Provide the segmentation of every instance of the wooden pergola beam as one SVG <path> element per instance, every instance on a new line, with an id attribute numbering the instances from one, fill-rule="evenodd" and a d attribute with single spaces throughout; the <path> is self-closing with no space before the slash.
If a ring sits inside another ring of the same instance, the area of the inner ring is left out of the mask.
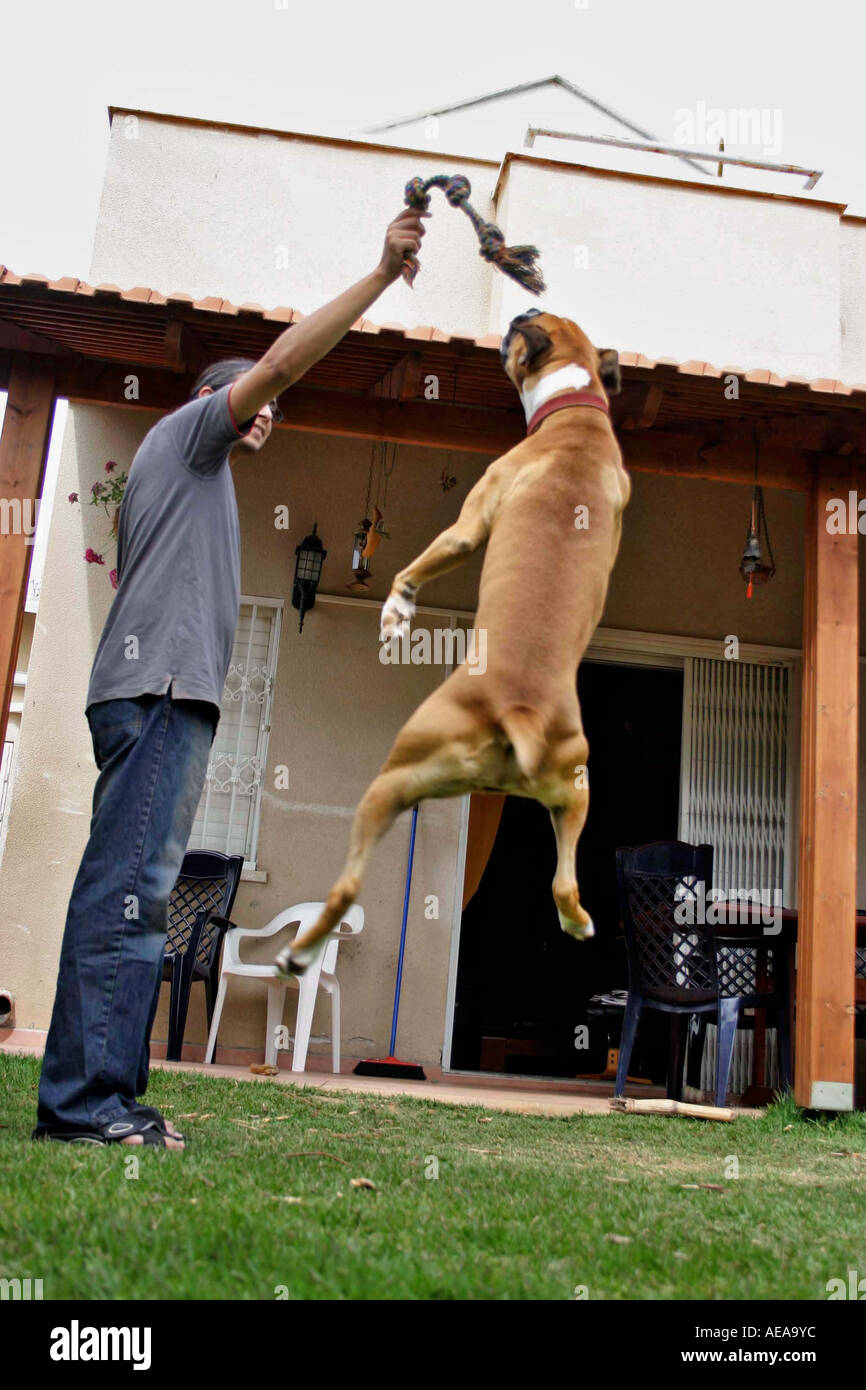
<path id="1" fill-rule="evenodd" d="M 854 1043 L 857 853 L 858 741 L 858 534 L 833 534 L 828 528 L 827 502 L 857 488 L 857 466 L 850 457 L 824 456 L 808 496 L 805 543 L 803 669 L 795 1100 L 808 1109 L 851 1110 L 854 1103 Z"/>
<path id="2" fill-rule="evenodd" d="M 656 419 L 664 398 L 664 391 L 661 386 L 648 385 L 636 390 L 626 391 L 625 413 L 622 422 L 622 429 L 651 428 Z"/>
<path id="3" fill-rule="evenodd" d="M 656 429 L 624 431 L 619 440 L 626 466 L 632 471 L 667 475 L 684 478 L 752 484 L 754 480 L 754 458 L 752 450 L 739 440 L 714 441 L 712 430 L 697 427 L 694 433 Z M 760 483 L 765 487 L 806 492 L 811 487 L 815 468 L 814 457 L 799 449 L 785 445 L 769 444 L 762 447 L 760 457 Z"/>
<path id="4" fill-rule="evenodd" d="M 339 391 L 299 384 L 284 396 L 284 428 L 481 454 L 492 458 L 514 446 L 525 436 L 523 413 L 423 400 Z M 755 476 L 751 442 L 736 428 L 720 441 L 716 427 L 696 422 L 692 430 L 645 429 L 622 431 L 620 438 L 626 464 L 631 470 L 687 478 L 750 484 Z M 129 401 L 124 388 L 131 367 L 123 363 L 46 359 L 56 373 L 56 394 L 76 402 L 166 411 L 175 408 L 187 399 L 188 381 L 178 372 L 155 366 L 138 367 L 139 398 Z M 761 446 L 760 477 L 764 487 L 803 491 L 811 487 L 816 455 L 770 437 Z M 184 332 L 183 345 L 195 348 Z M 407 370 L 415 371 L 416 363 L 407 363 Z"/>
<path id="5" fill-rule="evenodd" d="M 3 675 L 3 694 L 0 712 L 0 745 L 5 738 L 9 708 L 14 682 L 33 547 L 37 511 L 35 503 L 40 499 L 55 403 L 54 374 L 49 366 L 34 367 L 25 356 L 11 369 L 6 409 L 0 441 L 0 610 L 0 671 Z"/>
<path id="6" fill-rule="evenodd" d="M 828 453 L 854 450 L 866 454 L 866 412 L 853 406 L 848 397 L 840 396 L 831 410 L 814 392 L 812 401 L 807 403 L 789 396 L 787 390 L 774 398 L 771 391 L 761 400 L 748 400 L 748 412 L 734 418 L 724 418 L 724 410 L 712 416 L 704 414 L 709 404 L 700 380 L 691 388 L 681 377 L 664 385 L 642 385 L 633 380 L 625 380 L 621 394 L 612 400 L 612 413 L 617 429 L 630 432 L 651 429 L 655 434 L 660 411 L 676 406 L 659 427 L 667 432 L 692 431 L 702 426 L 708 437 L 720 442 L 740 443 L 745 450 L 754 454 L 756 431 L 762 455 L 765 447 L 778 446 Z M 694 413 L 689 417 L 689 400 L 694 402 Z M 790 409 L 786 412 L 775 408 L 781 403 Z"/>
<path id="7" fill-rule="evenodd" d="M 414 351 L 404 355 L 386 374 L 375 383 L 370 394 L 398 400 L 409 400 L 417 396 L 421 372 L 421 352 Z"/>
<path id="8" fill-rule="evenodd" d="M 306 386 L 299 382 L 281 399 L 286 418 L 279 428 L 474 452 L 492 457 L 514 446 L 526 433 L 522 411 L 498 411 L 425 400 L 406 400 Z M 175 409 L 188 398 L 189 381 L 177 373 L 148 365 L 134 369 L 125 364 L 78 360 L 73 363 L 56 363 L 56 394 L 77 403 L 163 411 Z M 139 380 L 138 399 L 128 399 L 125 385 L 131 370 Z"/>
<path id="9" fill-rule="evenodd" d="M 56 355 L 74 358 L 74 353 L 51 337 L 16 325 L 0 321 L 0 352 L 45 355 Z"/>

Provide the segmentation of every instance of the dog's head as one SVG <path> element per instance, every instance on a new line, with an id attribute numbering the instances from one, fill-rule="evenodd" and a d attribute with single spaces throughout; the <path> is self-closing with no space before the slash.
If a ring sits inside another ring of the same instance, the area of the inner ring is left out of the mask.
<path id="1" fill-rule="evenodd" d="M 590 389 L 598 389 L 599 384 L 609 396 L 617 394 L 621 388 L 618 354 L 615 349 L 597 350 L 574 321 L 535 309 L 531 309 L 512 320 L 500 346 L 500 352 L 504 370 L 519 392 L 527 379 L 570 363 L 575 363 L 585 369 L 590 377 Z"/>

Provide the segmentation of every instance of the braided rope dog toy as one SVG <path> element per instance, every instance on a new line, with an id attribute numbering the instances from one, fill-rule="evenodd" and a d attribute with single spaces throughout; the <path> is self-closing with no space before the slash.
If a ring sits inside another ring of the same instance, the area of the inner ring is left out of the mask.
<path id="1" fill-rule="evenodd" d="M 544 293 L 545 287 L 540 267 L 535 264 L 539 253 L 537 248 L 529 245 L 509 247 L 504 244 L 504 235 L 496 225 L 481 218 L 468 201 L 472 189 L 468 179 L 461 175 L 438 174 L 425 180 L 415 177 L 406 184 L 404 200 L 407 206 L 426 212 L 430 204 L 429 188 L 437 187 L 442 189 L 450 205 L 463 211 L 473 224 L 480 243 L 479 256 L 493 264 L 533 294 Z M 411 288 L 420 267 L 415 253 L 409 252 L 405 255 L 401 274 Z"/>

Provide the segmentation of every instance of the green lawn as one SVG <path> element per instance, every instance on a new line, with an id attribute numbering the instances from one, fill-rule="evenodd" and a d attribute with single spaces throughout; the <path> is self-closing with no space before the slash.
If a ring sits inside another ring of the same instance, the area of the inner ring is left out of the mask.
<path id="1" fill-rule="evenodd" d="M 826 1299 L 826 1280 L 866 1269 L 866 1115 L 818 1123 L 803 1120 L 790 1102 L 730 1125 L 626 1115 L 542 1118 L 416 1100 L 342 1094 L 155 1071 L 148 1097 L 193 1138 L 185 1154 L 117 1147 L 98 1149 L 30 1143 L 39 1066 L 35 1059 L 3 1055 L 0 1059 L 0 1277 L 42 1278 L 45 1299 L 274 1299 L 281 1287 L 292 1299 L 571 1299 L 585 1285 L 590 1299 Z M 375 1188 L 352 1186 L 352 1179 L 370 1179 Z"/>

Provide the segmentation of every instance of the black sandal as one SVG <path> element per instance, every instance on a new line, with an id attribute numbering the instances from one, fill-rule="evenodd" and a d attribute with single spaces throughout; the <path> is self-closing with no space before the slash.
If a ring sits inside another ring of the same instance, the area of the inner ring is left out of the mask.
<path id="1" fill-rule="evenodd" d="M 184 1142 L 181 1135 L 171 1135 L 166 1129 L 162 1115 L 156 1120 L 150 1107 L 141 1107 L 129 1112 L 127 1119 L 118 1120 L 103 1126 L 87 1130 L 70 1127 L 38 1127 L 33 1131 L 32 1139 L 60 1142 L 90 1144 L 104 1146 L 114 1143 L 119 1143 L 133 1135 L 140 1134 L 142 1138 L 142 1146 L 168 1148 L 166 1141 L 169 1137 Z"/>
<path id="2" fill-rule="evenodd" d="M 129 1113 L 135 1115 L 142 1115 L 153 1120 L 160 1132 L 166 1136 L 180 1141 L 186 1145 L 190 1144 L 190 1138 L 178 1132 L 173 1132 L 167 1128 L 167 1123 L 165 1118 L 159 1110 L 154 1107 L 143 1105 L 136 1103 L 131 1109 Z"/>

